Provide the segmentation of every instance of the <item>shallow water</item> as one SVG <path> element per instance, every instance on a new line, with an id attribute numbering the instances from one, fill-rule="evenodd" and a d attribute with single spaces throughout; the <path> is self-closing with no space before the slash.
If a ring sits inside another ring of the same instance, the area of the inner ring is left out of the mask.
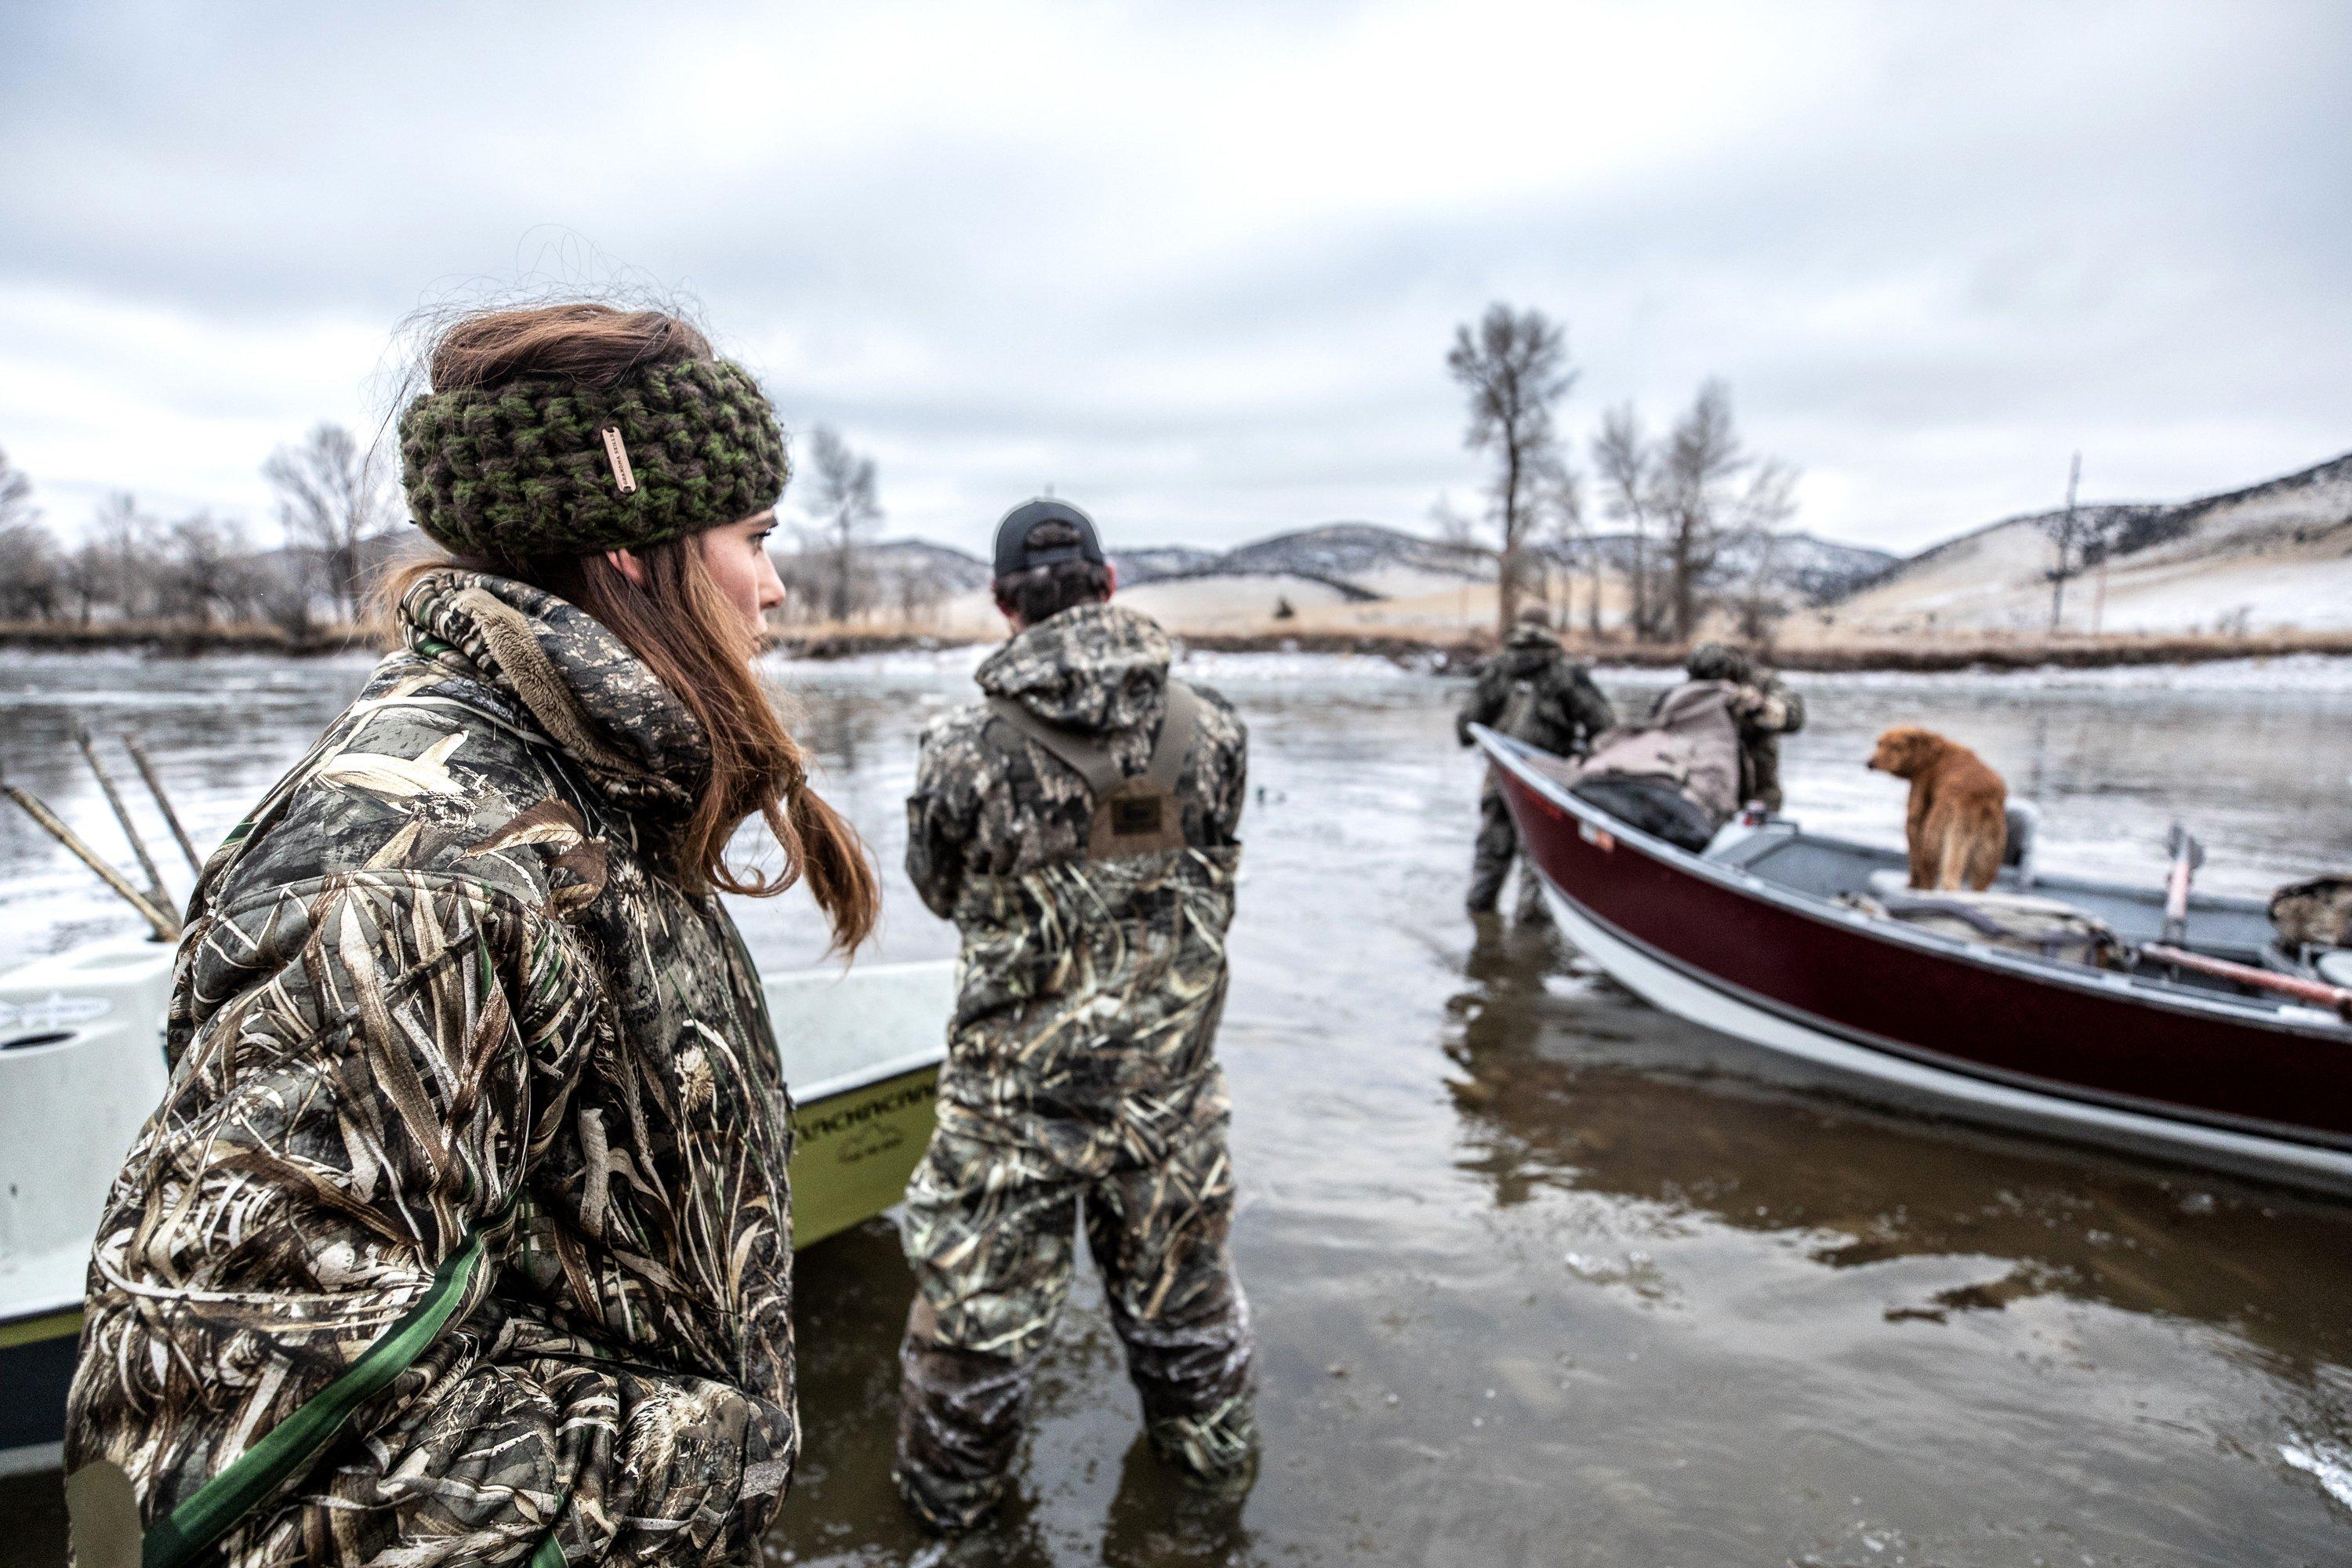
<path id="1" fill-rule="evenodd" d="M 2352 1558 L 2352 1212 L 2179 1171 L 1866 1109 L 1814 1079 L 1633 1002 L 1538 936 L 1477 935 L 1459 910 L 1477 774 L 1449 733 L 1458 684 L 1349 660 L 1200 660 L 1252 722 L 1254 789 L 1231 1003 L 1221 1045 L 1238 1105 L 1234 1142 L 1245 1191 L 1236 1245 L 1259 1331 L 1265 1469 L 1238 1511 L 1184 1495 L 1135 1442 L 1134 1405 L 1091 1285 L 1077 1292 L 1045 1377 L 1019 1500 L 998 1529 L 944 1555 L 955 1563 L 2295 1563 Z M 1900 834 L 1901 787 L 1860 767 L 1879 727 L 1921 721 L 1973 745 L 2044 809 L 2044 864 L 2155 880 L 2165 826 L 2180 816 L 2209 845 L 2205 885 L 2256 891 L 2304 870 L 2352 864 L 2352 678 L 2297 668 L 2133 678 L 1803 679 L 1813 721 L 1786 753 L 1790 809 L 1812 824 L 1892 843 Z M 69 712 L 145 732 L 200 838 L 217 837 L 359 683 L 365 662 L 122 659 L 0 664 L 0 763 L 107 847 L 121 842 L 62 743 Z M 930 1560 L 888 1489 L 897 1338 L 911 1286 L 887 1221 L 810 1251 L 799 1263 L 807 1455 L 770 1560 L 847 1565 Z M 953 942 L 896 879 L 914 732 L 965 690 L 966 656 L 791 670 L 828 784 L 894 869 L 883 957 L 942 956 Z M 15 814 L 0 820 L 0 963 L 127 925 Z M 54 1478 L 0 1483 L 0 1568 L 58 1561 Z M 740 910 L 763 963 L 808 963 L 822 942 L 813 910 L 797 896 Z M 1614 696 L 1646 694 L 1656 679 L 1604 677 Z"/>

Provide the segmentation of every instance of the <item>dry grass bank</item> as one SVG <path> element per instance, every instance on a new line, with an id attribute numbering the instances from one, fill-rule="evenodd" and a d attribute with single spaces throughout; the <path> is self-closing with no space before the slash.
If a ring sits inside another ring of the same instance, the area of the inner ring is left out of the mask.
<path id="1" fill-rule="evenodd" d="M 377 645 L 373 632 L 364 627 L 342 625 L 317 626 L 299 635 L 268 623 L 199 623 L 189 621 L 143 619 L 96 622 L 87 625 L 73 622 L 0 621 L 0 648 L 23 648 L 66 652 L 132 649 L 181 657 L 226 650 L 300 655 L 332 653 Z"/>
<path id="2" fill-rule="evenodd" d="M 1808 643 L 1769 649 L 1761 657 L 1774 668 L 1808 672 L 1866 671 L 1935 672 L 1977 669 L 2075 668 L 2195 662 L 2311 654 L 2352 658 L 2352 632 L 2314 632 L 2223 637 L 2145 636 L 2042 638 L 1990 637 Z M 1212 651 L 1370 655 L 1435 668 L 1457 668 L 1488 655 L 1496 645 L 1493 631 L 1389 623 L 1352 629 L 1326 624 L 1256 630 L 1176 630 L 1188 647 Z M 814 627 L 778 635 L 773 644 L 793 658 L 833 658 L 911 648 L 967 645 L 990 638 L 898 625 Z M 1564 639 L 1578 655 L 1597 663 L 1661 668 L 1680 666 L 1688 649 L 1682 644 L 1637 644 L 1571 634 Z"/>

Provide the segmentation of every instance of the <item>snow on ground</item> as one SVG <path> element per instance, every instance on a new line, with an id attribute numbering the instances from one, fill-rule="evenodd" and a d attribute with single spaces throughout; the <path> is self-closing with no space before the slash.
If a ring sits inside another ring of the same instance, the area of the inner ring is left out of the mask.
<path id="1" fill-rule="evenodd" d="M 1120 592 L 1120 602 L 1168 624 L 1201 630 L 1257 629 L 1273 625 L 1279 602 L 1286 600 L 1295 611 L 1327 608 L 1346 602 L 1346 595 L 1334 586 L 1314 579 L 1283 574 L 1225 575 L 1157 581 Z"/>

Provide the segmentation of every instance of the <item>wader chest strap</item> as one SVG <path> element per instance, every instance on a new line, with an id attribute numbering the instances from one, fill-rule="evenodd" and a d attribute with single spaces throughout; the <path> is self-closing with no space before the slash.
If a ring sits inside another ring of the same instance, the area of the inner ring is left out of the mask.
<path id="1" fill-rule="evenodd" d="M 1163 720 L 1144 773 L 1130 778 L 1124 775 L 1107 744 L 1049 723 L 1008 698 L 990 698 L 987 704 L 992 715 L 1048 752 L 1081 776 L 1096 806 L 1088 852 L 1091 858 L 1108 858 L 1182 847 L 1181 813 L 1174 792 L 1198 729 L 1199 698 L 1184 684 L 1170 679 L 1165 685 Z"/>

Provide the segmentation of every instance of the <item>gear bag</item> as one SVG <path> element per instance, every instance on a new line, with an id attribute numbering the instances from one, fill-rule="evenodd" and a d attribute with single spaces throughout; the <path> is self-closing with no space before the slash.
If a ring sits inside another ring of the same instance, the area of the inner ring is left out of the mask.
<path id="1" fill-rule="evenodd" d="M 2276 890 L 2268 906 L 2269 916 L 2280 942 L 2289 949 L 2352 947 L 2352 876 L 2336 873 L 2286 885 Z"/>
<path id="2" fill-rule="evenodd" d="M 1199 699 L 1182 683 L 1170 678 L 1165 684 L 1165 715 L 1144 773 L 1125 777 L 1107 743 L 1048 722 L 1011 699 L 992 696 L 987 703 L 993 718 L 1034 742 L 1081 776 L 1095 804 L 1086 859 L 1120 858 L 1184 847 L 1181 806 L 1175 789 L 1195 733 Z"/>

